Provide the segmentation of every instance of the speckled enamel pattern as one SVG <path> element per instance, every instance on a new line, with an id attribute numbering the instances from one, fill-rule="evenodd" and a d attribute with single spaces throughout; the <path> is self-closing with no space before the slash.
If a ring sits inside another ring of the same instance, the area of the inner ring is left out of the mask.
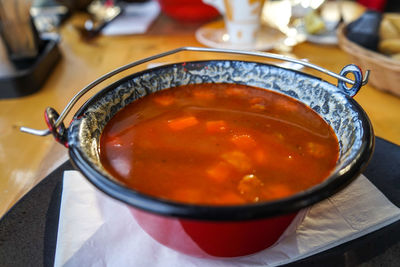
<path id="1" fill-rule="evenodd" d="M 81 108 L 68 129 L 68 143 L 70 147 L 75 146 L 81 153 L 83 158 L 104 175 L 109 176 L 99 163 L 99 138 L 104 127 L 113 115 L 129 103 L 148 94 L 173 87 L 188 84 L 211 83 L 233 83 L 244 84 L 272 90 L 285 94 L 299 100 L 309 106 L 323 117 L 333 128 L 338 138 L 340 146 L 340 158 L 336 170 L 346 165 L 355 158 L 362 143 L 363 129 L 362 125 L 363 121 L 360 117 L 365 115 L 356 102 L 335 86 L 318 78 L 298 72 L 271 65 L 251 62 L 235 61 L 206 61 L 202 62 L 189 62 L 163 66 L 134 74 L 104 89 Z"/>

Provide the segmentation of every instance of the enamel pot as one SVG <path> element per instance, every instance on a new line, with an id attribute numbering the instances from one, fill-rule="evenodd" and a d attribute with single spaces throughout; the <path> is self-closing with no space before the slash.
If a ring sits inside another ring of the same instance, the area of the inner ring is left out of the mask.
<path id="1" fill-rule="evenodd" d="M 358 67 L 351 65 L 345 66 L 339 75 L 307 62 L 280 56 L 276 54 L 205 48 L 183 47 L 126 65 L 101 77 L 80 91 L 70 102 L 60 115 L 52 108 L 47 108 L 45 116 L 49 130 L 36 130 L 23 127 L 22 131 L 42 136 L 52 133 L 57 140 L 68 148 L 71 161 L 75 166 L 91 183 L 111 197 L 125 203 L 140 226 L 151 236 L 160 243 L 173 249 L 184 253 L 201 257 L 213 256 L 222 257 L 230 257 L 251 254 L 273 245 L 285 231 L 293 230 L 301 218 L 297 214 L 302 210 L 334 194 L 346 186 L 364 170 L 372 154 L 374 146 L 374 136 L 371 124 L 366 114 L 357 102 L 352 98 L 368 78 L 368 72 L 364 78 Z M 182 85 L 201 83 L 238 83 L 268 89 L 287 95 L 304 103 L 318 113 L 333 129 L 338 139 L 340 148 L 339 157 L 335 168 L 328 178 L 318 185 L 289 197 L 269 202 L 232 206 L 212 206 L 184 204 L 149 196 L 126 187 L 109 174 L 103 167 L 99 159 L 99 138 L 107 122 L 122 108 L 137 99 L 161 90 Z M 182 51 L 189 51 L 199 53 L 222 53 L 248 55 L 264 60 L 268 58 L 282 60 L 315 69 L 338 79 L 338 84 L 334 85 L 319 78 L 304 73 L 265 63 L 229 60 L 211 60 L 170 64 L 131 74 L 101 90 L 84 104 L 74 116 L 68 128 L 63 125 L 64 118 L 81 96 L 104 81 L 118 73 L 141 64 Z M 354 81 L 346 77 L 349 72 L 354 76 Z"/>

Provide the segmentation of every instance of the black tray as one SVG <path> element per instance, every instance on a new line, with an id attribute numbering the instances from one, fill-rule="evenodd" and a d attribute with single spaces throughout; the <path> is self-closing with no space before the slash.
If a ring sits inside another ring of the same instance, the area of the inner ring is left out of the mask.
<path id="1" fill-rule="evenodd" d="M 48 176 L 17 203 L 0 221 L 0 266 L 53 266 L 57 236 L 59 211 L 61 199 L 63 171 L 73 169 L 71 163 L 67 161 Z M 299 261 L 289 264 L 289 266 L 354 266 L 363 264 L 363 266 L 400 266 L 400 220 L 379 230 L 331 249 Z M 375 151 L 372 159 L 364 174 L 374 185 L 382 191 L 391 202 L 400 208 L 400 147 L 377 137 Z"/>
<path id="2" fill-rule="evenodd" d="M 14 98 L 21 97 L 32 94 L 39 90 L 45 82 L 61 57 L 61 53 L 58 47 L 58 42 L 54 40 L 43 41 L 43 46 L 38 56 L 34 59 L 26 60 L 15 62 L 15 70 L 11 73 L 4 74 L 0 72 L 0 99 L 7 98 Z"/>

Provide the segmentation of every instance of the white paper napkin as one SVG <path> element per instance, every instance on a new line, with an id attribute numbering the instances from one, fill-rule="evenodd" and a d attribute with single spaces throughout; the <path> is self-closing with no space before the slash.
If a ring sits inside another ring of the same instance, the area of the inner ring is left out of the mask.
<path id="1" fill-rule="evenodd" d="M 232 258 L 204 259 L 188 256 L 174 251 L 159 244 L 146 234 L 135 221 L 125 205 L 107 196 L 95 188 L 77 171 L 65 171 L 55 261 L 55 266 L 215 266 L 275 266 L 284 264 L 310 256 L 377 230 L 400 219 L 400 209 L 395 206 L 367 179 L 362 175 L 345 189 L 332 197 L 313 206 L 306 211 L 304 219 L 297 227 L 295 231 L 287 231 L 275 245 L 258 253 L 247 256 Z"/>
<path id="2" fill-rule="evenodd" d="M 125 4 L 123 7 L 123 13 L 118 17 L 107 25 L 102 31 L 102 34 L 107 35 L 119 35 L 138 34 L 142 34 L 146 32 L 150 25 L 159 14 L 160 10 L 159 4 L 155 0 L 151 0 L 143 3 L 139 3 Z"/>

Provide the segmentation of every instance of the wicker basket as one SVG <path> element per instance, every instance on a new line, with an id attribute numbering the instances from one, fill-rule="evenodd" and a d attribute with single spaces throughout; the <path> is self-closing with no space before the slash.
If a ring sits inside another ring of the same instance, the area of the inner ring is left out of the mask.
<path id="1" fill-rule="evenodd" d="M 344 50 L 352 59 L 352 61 L 364 71 L 368 69 L 371 70 L 369 84 L 371 84 L 378 89 L 389 92 L 400 97 L 400 61 L 392 59 L 382 54 L 364 48 L 346 38 L 345 31 L 345 26 L 342 25 L 338 30 L 338 40 L 340 48 Z"/>

